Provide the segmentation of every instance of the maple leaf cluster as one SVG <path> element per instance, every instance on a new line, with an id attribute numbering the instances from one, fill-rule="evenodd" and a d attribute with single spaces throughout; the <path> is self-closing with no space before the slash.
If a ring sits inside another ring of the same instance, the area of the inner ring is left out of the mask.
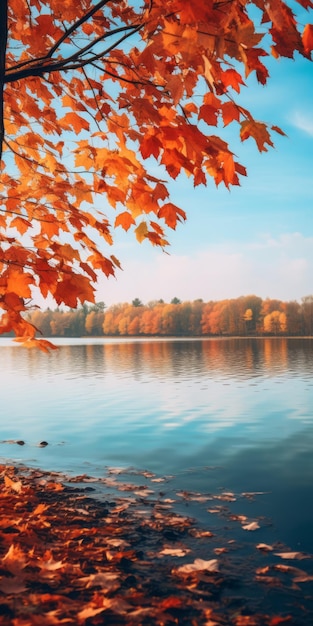
<path id="1" fill-rule="evenodd" d="M 216 185 L 237 186 L 246 172 L 220 133 L 231 123 L 237 124 L 242 141 L 253 137 L 260 152 L 273 145 L 271 132 L 284 132 L 257 120 L 236 99 L 249 74 L 254 73 L 262 85 L 269 79 L 266 61 L 270 54 L 292 58 L 296 53 L 310 58 L 313 42 L 313 25 L 301 27 L 288 4 L 281 0 L 227 1 L 144 0 L 142 4 L 124 0 L 2 0 L 0 8 L 0 149 L 1 154 L 0 207 L 0 305 L 3 310 L 0 332 L 12 331 L 27 345 L 34 345 L 36 329 L 24 320 L 23 312 L 30 305 L 36 289 L 43 297 L 52 296 L 57 304 L 75 308 L 81 302 L 93 302 L 95 286 L 99 273 L 112 277 L 121 264 L 110 251 L 113 241 L 112 230 L 118 227 L 133 231 L 139 243 L 146 240 L 162 248 L 167 245 L 166 231 L 186 219 L 185 212 L 170 201 L 167 181 L 186 173 L 197 187 L 212 176 Z M 312 0 L 298 0 L 299 10 L 312 10 Z M 50 346 L 41 341 L 42 350 Z"/>

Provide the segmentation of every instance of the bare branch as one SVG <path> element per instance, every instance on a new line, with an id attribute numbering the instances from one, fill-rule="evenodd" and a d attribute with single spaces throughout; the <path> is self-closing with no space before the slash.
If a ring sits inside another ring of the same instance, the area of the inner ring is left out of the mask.
<path id="1" fill-rule="evenodd" d="M 41 76 L 46 73 L 57 71 L 63 71 L 81 68 L 98 59 L 102 58 L 118 45 L 142 28 L 143 24 L 137 24 L 116 29 L 96 40 L 84 48 L 76 52 L 67 58 L 54 60 L 47 57 L 42 57 L 38 59 L 29 67 L 22 67 L 18 72 L 18 66 L 9 68 L 4 77 L 4 83 L 9 83 L 32 76 Z M 119 33 L 123 31 L 124 35 L 106 49 L 85 59 L 80 58 L 84 53 L 109 36 Z"/>
<path id="2" fill-rule="evenodd" d="M 82 68 L 83 73 L 85 77 L 87 84 L 88 82 L 89 87 L 92 92 L 95 104 L 98 111 L 101 115 L 103 119 L 103 117 L 98 102 L 95 91 L 86 72 L 85 68 Z M 93 119 L 97 126 L 99 130 L 101 130 L 100 126 L 97 120 L 93 117 Z M 88 110 L 87 112 L 89 114 L 90 114 Z"/>
<path id="3" fill-rule="evenodd" d="M 83 16 L 68 29 L 64 33 L 60 38 L 54 45 L 47 54 L 47 58 L 52 57 L 54 53 L 68 36 L 76 30 L 83 24 L 99 10 L 104 6 L 112 0 L 101 0 L 93 7 Z"/>

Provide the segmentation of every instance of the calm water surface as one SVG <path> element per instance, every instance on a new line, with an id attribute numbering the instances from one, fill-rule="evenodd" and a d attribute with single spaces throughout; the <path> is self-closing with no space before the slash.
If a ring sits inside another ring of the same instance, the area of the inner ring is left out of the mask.
<path id="1" fill-rule="evenodd" d="M 161 476 L 175 474 L 175 487 L 204 492 L 222 488 L 236 492 L 251 491 L 265 492 L 254 506 L 254 514 L 265 514 L 271 521 L 266 526 L 273 539 L 284 541 L 290 548 L 313 552 L 313 341 L 309 339 L 250 339 L 178 340 L 59 340 L 60 349 L 47 356 L 38 351 L 27 351 L 3 339 L 0 344 L 1 386 L 0 453 L 3 461 L 9 459 L 48 469 L 101 476 L 107 466 L 132 467 L 151 471 Z M 25 440 L 24 447 L 7 441 Z M 44 448 L 37 447 L 42 439 L 50 444 Z M 271 539 L 260 534 L 258 540 Z"/>

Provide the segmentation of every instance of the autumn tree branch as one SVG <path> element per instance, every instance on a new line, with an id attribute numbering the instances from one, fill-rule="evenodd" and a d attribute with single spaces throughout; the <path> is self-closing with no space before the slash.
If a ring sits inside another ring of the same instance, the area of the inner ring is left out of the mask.
<path id="1" fill-rule="evenodd" d="M 66 58 L 53 60 L 48 56 L 39 58 L 28 67 L 17 66 L 9 68 L 4 76 L 4 83 L 9 83 L 32 76 L 41 76 L 46 73 L 50 73 L 56 71 L 63 71 L 81 68 L 97 60 L 102 58 L 118 45 L 127 39 L 141 28 L 142 24 L 118 28 L 108 34 L 103 35 L 103 37 L 99 38 L 84 48 L 78 51 Z M 107 48 L 98 53 L 94 53 L 86 59 L 82 58 L 85 53 L 101 41 L 112 35 L 116 34 L 122 32 L 124 33 L 120 38 Z"/>
<path id="2" fill-rule="evenodd" d="M 90 17 L 91 17 L 104 6 L 112 0 L 101 0 L 85 14 L 78 20 L 68 29 L 64 33 L 59 39 L 52 47 L 46 57 L 51 57 L 67 37 L 80 27 L 80 26 L 88 21 Z"/>

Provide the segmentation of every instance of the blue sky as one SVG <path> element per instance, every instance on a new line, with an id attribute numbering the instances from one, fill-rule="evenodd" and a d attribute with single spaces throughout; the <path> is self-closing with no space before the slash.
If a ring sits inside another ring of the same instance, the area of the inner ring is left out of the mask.
<path id="1" fill-rule="evenodd" d="M 168 254 L 151 247 L 147 242 L 139 245 L 131 233 L 125 234 L 117 228 L 114 253 L 122 262 L 123 272 L 117 272 L 117 278 L 101 279 L 96 297 L 109 305 L 139 297 L 144 303 L 161 298 L 169 302 L 175 295 L 182 300 L 201 298 L 205 301 L 232 298 L 253 293 L 263 298 L 269 297 L 285 300 L 296 300 L 313 293 L 313 63 L 297 57 L 296 61 L 282 59 L 270 62 L 271 77 L 267 86 L 261 87 L 251 75 L 241 95 L 241 103 L 252 112 L 255 118 L 281 127 L 288 137 L 282 137 L 274 132 L 275 148 L 259 155 L 252 138 L 241 144 L 236 135 L 236 128 L 226 127 L 222 137 L 228 140 L 239 161 L 247 167 L 248 177 L 242 179 L 242 186 L 229 191 L 221 187 L 216 189 L 213 181 L 209 181 L 208 186 L 194 189 L 191 180 L 181 177 L 171 184 L 172 201 L 182 207 L 187 213 L 187 222 L 168 234 L 171 245 Z"/>

